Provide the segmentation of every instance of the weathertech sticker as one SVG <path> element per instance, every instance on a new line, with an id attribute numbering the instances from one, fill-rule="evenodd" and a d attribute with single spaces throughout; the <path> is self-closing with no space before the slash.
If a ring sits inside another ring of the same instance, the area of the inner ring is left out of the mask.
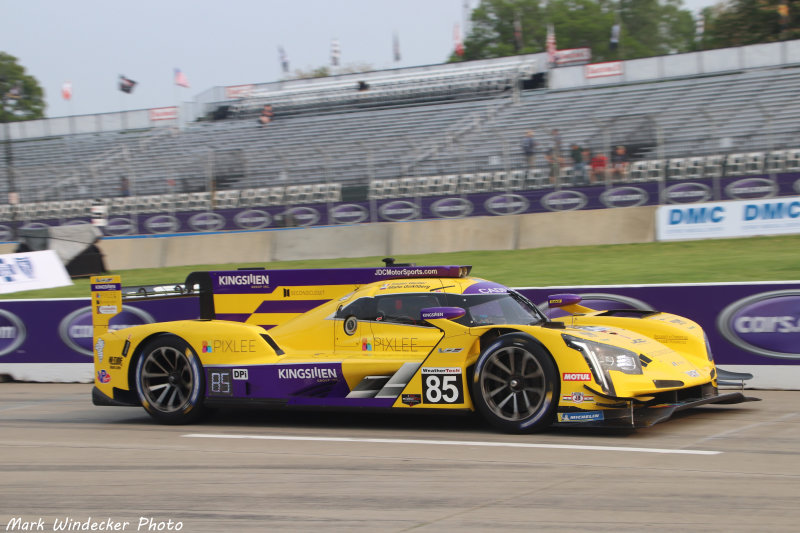
<path id="1" fill-rule="evenodd" d="M 437 368 L 425 368 L 421 369 L 423 390 L 423 403 L 440 404 L 448 404 L 463 403 L 463 390 L 461 369 L 457 367 L 450 368 L 444 367 Z"/>

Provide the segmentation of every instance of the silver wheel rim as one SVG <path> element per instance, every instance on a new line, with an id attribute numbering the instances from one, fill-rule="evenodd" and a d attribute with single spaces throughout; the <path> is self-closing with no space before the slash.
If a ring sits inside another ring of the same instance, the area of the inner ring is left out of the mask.
<path id="1" fill-rule="evenodd" d="M 186 355 L 174 347 L 162 346 L 153 350 L 145 356 L 142 366 L 140 381 L 142 391 L 146 399 L 153 408 L 159 411 L 167 413 L 182 410 L 187 404 L 194 387 L 194 377 L 190 361 Z"/>
<path id="2" fill-rule="evenodd" d="M 496 416 L 507 421 L 522 421 L 532 416 L 540 410 L 546 398 L 546 379 L 543 368 L 531 352 L 519 347 L 509 346 L 497 350 L 488 357 L 480 376 L 480 390 L 488 408 Z"/>

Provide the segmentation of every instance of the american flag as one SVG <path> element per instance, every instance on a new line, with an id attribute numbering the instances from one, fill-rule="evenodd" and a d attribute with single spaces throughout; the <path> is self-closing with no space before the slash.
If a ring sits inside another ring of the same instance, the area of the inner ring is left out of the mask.
<path id="1" fill-rule="evenodd" d="M 279 58 L 281 65 L 282 70 L 285 74 L 289 72 L 289 64 L 287 56 L 285 51 L 283 47 L 279 46 L 278 48 Z"/>
<path id="2" fill-rule="evenodd" d="M 72 95 L 72 85 L 70 81 L 65 81 L 62 85 L 61 93 L 64 100 L 70 100 Z"/>
<path id="3" fill-rule="evenodd" d="M 183 72 L 180 69 L 176 68 L 174 69 L 175 75 L 175 84 L 182 87 L 189 88 L 190 86 L 187 78 Z"/>
<path id="4" fill-rule="evenodd" d="M 552 24 L 548 24 L 547 28 L 546 47 L 548 62 L 550 65 L 554 65 L 556 60 L 556 53 L 557 49 L 556 44 L 555 30 Z"/>

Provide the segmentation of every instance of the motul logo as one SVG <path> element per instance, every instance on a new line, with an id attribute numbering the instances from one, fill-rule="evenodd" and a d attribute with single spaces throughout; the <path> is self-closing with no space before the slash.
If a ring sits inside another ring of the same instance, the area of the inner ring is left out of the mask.
<path id="1" fill-rule="evenodd" d="M 563 381 L 591 381 L 591 373 L 563 373 Z"/>

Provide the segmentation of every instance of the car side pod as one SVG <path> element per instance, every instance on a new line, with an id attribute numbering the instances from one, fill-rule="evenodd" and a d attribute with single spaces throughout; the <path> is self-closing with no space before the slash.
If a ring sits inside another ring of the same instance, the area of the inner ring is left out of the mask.
<path id="1" fill-rule="evenodd" d="M 548 296 L 548 308 L 560 308 L 571 314 L 584 314 L 594 312 L 595 310 L 578 304 L 583 300 L 580 295 L 568 293 L 563 293 Z"/>

